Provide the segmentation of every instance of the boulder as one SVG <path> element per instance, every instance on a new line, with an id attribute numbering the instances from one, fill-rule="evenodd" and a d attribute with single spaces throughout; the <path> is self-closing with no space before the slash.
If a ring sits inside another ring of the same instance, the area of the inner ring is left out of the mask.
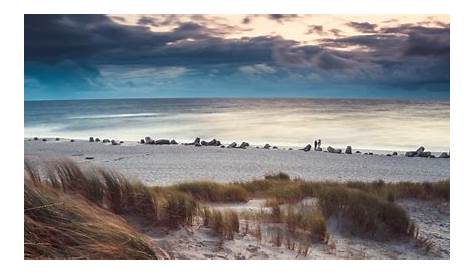
<path id="1" fill-rule="evenodd" d="M 335 149 L 333 147 L 329 146 L 327 147 L 327 151 L 331 153 L 335 153 Z"/>
<path id="2" fill-rule="evenodd" d="M 199 146 L 200 144 L 200 139 L 198 136 L 193 143 L 195 146 Z"/>
<path id="3" fill-rule="evenodd" d="M 354 152 L 357 154 L 358 154 L 362 153 L 359 151 Z"/>
<path id="4" fill-rule="evenodd" d="M 393 152 L 392 154 L 393 156 L 397 156 L 399 154 L 397 152 Z"/>
<path id="5" fill-rule="evenodd" d="M 200 144 L 204 146 L 207 146 L 208 144 L 208 142 L 206 141 L 202 140 Z"/>
<path id="6" fill-rule="evenodd" d="M 391 157 L 393 155 L 391 154 L 387 154 L 385 155 Z"/>
<path id="7" fill-rule="evenodd" d="M 57 137 L 56 136 L 55 140 L 58 141 L 61 139 Z"/>
<path id="8" fill-rule="evenodd" d="M 95 142 L 100 142 L 100 139 L 99 138 L 95 138 Z"/>
<path id="9" fill-rule="evenodd" d="M 302 149 L 300 150 L 306 151 L 306 152 L 311 150 L 311 144 L 309 144 Z"/>
<path id="10" fill-rule="evenodd" d="M 407 151 L 405 154 L 406 157 L 415 157 L 417 154 L 417 152 L 415 151 Z"/>
<path id="11" fill-rule="evenodd" d="M 233 142 L 226 147 L 228 148 L 236 148 L 237 147 L 237 143 L 235 142 Z"/>
<path id="12" fill-rule="evenodd" d="M 108 139 L 103 139 L 102 143 L 103 142 L 104 143 L 108 143 L 111 141 Z"/>
<path id="13" fill-rule="evenodd" d="M 278 149 L 278 147 L 276 146 L 271 147 L 274 149 Z"/>
<path id="14" fill-rule="evenodd" d="M 74 142 L 76 140 L 72 139 L 71 138 L 70 142 Z"/>
<path id="15" fill-rule="evenodd" d="M 420 146 L 416 151 L 416 156 L 419 156 L 424 157 L 422 156 L 421 156 L 425 149 L 423 146 Z"/>
<path id="16" fill-rule="evenodd" d="M 95 158 L 94 157 L 88 156 L 84 158 L 87 160 L 91 160 Z"/>
<path id="17" fill-rule="evenodd" d="M 351 146 L 347 146 L 345 152 L 345 154 L 352 154 L 352 150 Z"/>
<path id="18" fill-rule="evenodd" d="M 89 142 L 94 142 L 94 137 L 89 137 Z"/>
<path id="19" fill-rule="evenodd" d="M 170 144 L 176 145 L 179 143 L 175 140 L 173 138 L 170 142 Z"/>
<path id="20" fill-rule="evenodd" d="M 438 158 L 450 158 L 450 155 L 448 153 L 444 152 L 442 152 L 439 156 Z"/>
<path id="21" fill-rule="evenodd" d="M 118 142 L 121 144 L 122 144 L 125 142 L 123 141 Z"/>
<path id="22" fill-rule="evenodd" d="M 428 151 L 424 151 L 420 153 L 417 153 L 417 155 L 415 155 L 419 157 L 423 157 L 427 158 L 433 155 L 430 154 L 432 153 Z"/>
<path id="23" fill-rule="evenodd" d="M 119 142 L 115 141 L 117 140 L 112 139 L 111 142 L 112 145 L 119 145 Z"/>
<path id="24" fill-rule="evenodd" d="M 148 136 L 146 137 L 145 138 L 145 144 L 154 144 L 154 140 L 152 139 Z"/>
<path id="25" fill-rule="evenodd" d="M 143 139 L 141 139 L 140 142 L 140 144 L 145 144 L 145 140 Z"/>
<path id="26" fill-rule="evenodd" d="M 293 148 L 289 148 L 288 150 L 293 150 Z"/>
<path id="27" fill-rule="evenodd" d="M 220 148 L 225 148 L 225 145 L 220 145 Z"/>
<path id="28" fill-rule="evenodd" d="M 237 148 L 241 148 L 244 149 L 248 147 L 249 145 L 250 144 L 246 142 L 242 142 L 240 146 Z"/>
<path id="29" fill-rule="evenodd" d="M 170 144 L 170 140 L 166 139 L 157 139 L 159 140 L 155 140 L 155 144 L 158 145 L 166 145 Z"/>
<path id="30" fill-rule="evenodd" d="M 43 138 L 42 141 L 45 142 L 48 140 L 45 138 Z"/>
<path id="31" fill-rule="evenodd" d="M 33 140 L 38 141 L 40 139 L 38 137 L 34 137 Z"/>
<path id="32" fill-rule="evenodd" d="M 266 149 L 268 149 L 272 146 L 269 144 L 265 144 L 263 148 Z"/>
<path id="33" fill-rule="evenodd" d="M 209 143 L 208 141 L 208 145 L 211 146 L 216 146 L 218 141 L 216 139 L 212 139 Z"/>
<path id="34" fill-rule="evenodd" d="M 368 155 L 375 155 L 371 152 L 369 152 Z"/>

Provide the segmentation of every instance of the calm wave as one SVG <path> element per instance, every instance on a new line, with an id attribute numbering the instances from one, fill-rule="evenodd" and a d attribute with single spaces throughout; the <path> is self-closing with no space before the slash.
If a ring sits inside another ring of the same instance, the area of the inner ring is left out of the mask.
<path id="1" fill-rule="evenodd" d="M 147 136 L 155 138 L 174 138 L 179 141 L 188 142 L 198 136 L 205 139 L 217 138 L 225 142 L 240 141 L 247 141 L 254 144 L 270 143 L 279 145 L 300 146 L 310 143 L 315 139 L 322 139 L 324 148 L 327 145 L 340 146 L 351 145 L 355 148 L 368 148 L 386 150 L 407 150 L 422 145 L 433 151 L 449 151 L 449 121 L 450 117 L 449 102 L 415 102 L 375 100 L 319 99 L 116 99 L 111 100 L 31 101 L 25 102 L 25 137 L 42 136 L 86 139 L 90 136 L 95 136 L 135 141 Z"/>

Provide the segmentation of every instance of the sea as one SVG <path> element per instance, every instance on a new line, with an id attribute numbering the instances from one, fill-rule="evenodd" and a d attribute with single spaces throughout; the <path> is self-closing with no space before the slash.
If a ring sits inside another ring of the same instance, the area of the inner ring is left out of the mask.
<path id="1" fill-rule="evenodd" d="M 450 101 L 415 101 L 352 99 L 262 99 L 179 98 L 181 99 L 116 99 L 37 101 L 24 101 L 24 138 L 41 137 L 53 137 L 83 139 L 94 137 L 131 141 L 138 141 L 144 137 L 174 139 L 179 142 L 191 142 L 197 137 L 206 140 L 215 138 L 225 143 L 246 141 L 253 145 L 263 145 L 267 143 L 272 145 L 296 147 L 314 143 L 315 139 L 321 139 L 322 146 L 344 147 L 351 144 L 352 148 L 386 150 L 413 150 L 422 145 L 429 151 L 450 151 Z"/>

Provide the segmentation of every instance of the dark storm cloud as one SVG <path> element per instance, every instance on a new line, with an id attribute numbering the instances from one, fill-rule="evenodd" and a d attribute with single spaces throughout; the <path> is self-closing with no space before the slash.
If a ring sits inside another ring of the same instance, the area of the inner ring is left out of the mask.
<path id="1" fill-rule="evenodd" d="M 181 66 L 191 68 L 195 71 L 204 71 L 206 66 L 226 66 L 219 70 L 226 75 L 238 72 L 239 66 L 264 64 L 279 73 L 311 75 L 328 82 L 333 81 L 361 82 L 378 84 L 383 83 L 395 86 L 404 86 L 449 85 L 449 27 L 430 28 L 412 25 L 402 25 L 394 27 L 378 29 L 375 33 L 341 37 L 341 30 L 333 29 L 326 31 L 334 34 L 337 38 L 320 40 L 318 45 L 302 45 L 298 42 L 277 36 L 262 36 L 249 38 L 229 39 L 223 38 L 223 34 L 232 30 L 233 26 L 222 25 L 211 28 L 205 22 L 211 19 L 196 15 L 193 22 L 180 22 L 178 16 L 149 17 L 145 15 L 138 20 L 139 26 L 121 25 L 102 15 L 25 15 L 25 75 L 32 84 L 35 79 L 53 82 L 61 80 L 50 75 L 64 75 L 64 79 L 71 83 L 81 82 L 84 86 L 100 86 L 100 66 L 133 66 L 154 67 Z M 150 31 L 150 26 L 159 26 L 165 24 L 175 27 L 168 31 L 159 32 Z M 294 18 L 295 15 L 276 15 L 267 15 L 278 22 Z M 323 26 L 313 25 L 309 27 L 313 33 L 324 32 Z M 375 31 L 376 27 L 365 25 L 364 30 L 371 29 Z"/>
<path id="2" fill-rule="evenodd" d="M 372 24 L 367 22 L 348 22 L 347 25 L 361 32 L 366 33 L 370 33 L 375 32 L 375 30 L 377 26 L 376 24 Z"/>

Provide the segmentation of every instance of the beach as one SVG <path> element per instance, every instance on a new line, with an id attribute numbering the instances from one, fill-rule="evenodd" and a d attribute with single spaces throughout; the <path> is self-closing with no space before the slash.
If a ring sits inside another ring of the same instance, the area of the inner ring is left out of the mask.
<path id="1" fill-rule="evenodd" d="M 405 157 L 403 152 L 399 151 L 398 156 L 386 156 L 387 151 L 370 150 L 375 155 L 363 155 L 368 150 L 361 150 L 361 154 L 356 154 L 357 148 L 353 148 L 353 154 L 336 154 L 311 150 L 307 152 L 298 150 L 301 147 L 293 147 L 293 151 L 286 147 L 275 149 L 262 149 L 263 144 L 252 144 L 248 149 L 226 148 L 204 146 L 200 147 L 179 145 L 146 145 L 131 141 L 115 146 L 108 144 L 77 140 L 71 142 L 67 139 L 56 140 L 51 138 L 47 141 L 24 139 L 25 160 L 36 161 L 45 161 L 56 158 L 69 158 L 83 165 L 94 165 L 113 169 L 151 185 L 164 185 L 190 181 L 209 180 L 224 183 L 228 182 L 245 181 L 261 178 L 265 175 L 278 172 L 284 172 L 294 177 L 306 180 L 321 181 L 327 180 L 336 181 L 368 181 L 383 180 L 388 182 L 409 181 L 418 182 L 448 180 L 450 173 L 450 159 L 414 157 Z"/>

